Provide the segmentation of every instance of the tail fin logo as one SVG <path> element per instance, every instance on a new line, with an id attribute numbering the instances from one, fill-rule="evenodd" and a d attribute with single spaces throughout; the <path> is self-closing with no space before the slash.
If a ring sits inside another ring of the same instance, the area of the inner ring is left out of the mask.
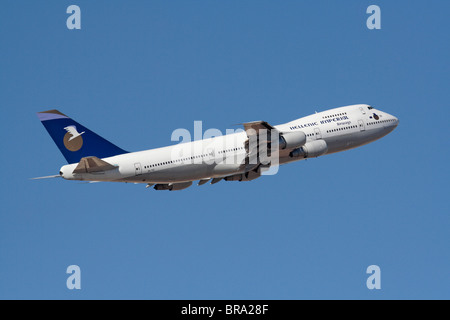
<path id="1" fill-rule="evenodd" d="M 80 150 L 83 144 L 83 140 L 81 136 L 81 135 L 85 133 L 84 131 L 80 133 L 77 130 L 75 125 L 71 125 L 63 128 L 67 131 L 63 139 L 64 145 L 67 149 L 74 152 Z"/>

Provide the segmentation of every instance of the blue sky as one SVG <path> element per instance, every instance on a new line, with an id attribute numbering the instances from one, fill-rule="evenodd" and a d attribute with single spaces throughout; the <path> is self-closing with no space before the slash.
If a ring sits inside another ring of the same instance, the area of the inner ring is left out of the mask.
<path id="1" fill-rule="evenodd" d="M 448 119 L 450 46 L 448 20 L 450 3 L 445 1 L 97 1 L 5 1 L 0 12 L 0 103 L 4 116 L 1 131 L 2 168 L 0 230 L 0 299 L 443 299 L 450 299 L 450 240 Z M 56 108 L 126 150 L 135 151 L 169 145 L 172 131 L 179 128 L 193 129 L 195 119 L 203 121 L 203 127 L 224 130 L 244 121 L 264 120 L 276 125 L 319 111 L 356 103 L 367 103 L 400 118 L 400 125 L 392 134 L 361 148 L 283 166 L 277 174 L 246 183 L 222 182 L 215 185 L 194 186 L 181 192 L 158 192 L 143 185 L 104 183 L 84 184 L 56 179 L 33 181 L 31 177 L 56 174 L 65 161 L 36 116 L 36 112 Z M 66 267 L 74 264 L 81 267 L 81 290 L 66 289 Z M 381 290 L 366 289 L 366 267 L 375 264 L 381 268 Z M 81 30 L 66 29 L 67 7 L 73 3 L 81 7 Z M 366 8 L 373 3 L 381 7 L 381 30 L 368 30 Z"/>

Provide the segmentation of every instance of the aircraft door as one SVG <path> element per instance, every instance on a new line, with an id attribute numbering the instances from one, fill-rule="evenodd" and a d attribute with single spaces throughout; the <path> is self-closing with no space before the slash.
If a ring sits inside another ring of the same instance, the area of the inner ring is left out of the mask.
<path id="1" fill-rule="evenodd" d="M 358 124 L 360 131 L 365 131 L 365 126 L 363 120 L 359 119 L 358 122 Z"/>
<path id="2" fill-rule="evenodd" d="M 141 165 L 140 163 L 136 163 L 134 164 L 135 168 L 135 174 L 136 176 L 142 174 L 142 170 Z"/>
<path id="3" fill-rule="evenodd" d="M 206 153 L 208 154 L 207 160 L 212 161 L 214 161 L 216 155 L 215 154 L 215 149 L 213 147 L 209 147 L 206 149 Z"/>
<path id="4" fill-rule="evenodd" d="M 320 129 L 319 128 L 315 128 L 314 130 L 315 136 L 316 141 L 317 139 L 321 139 L 322 138 Z"/>
<path id="5" fill-rule="evenodd" d="M 366 113 L 363 107 L 359 107 L 360 110 L 363 115 L 367 114 Z"/>

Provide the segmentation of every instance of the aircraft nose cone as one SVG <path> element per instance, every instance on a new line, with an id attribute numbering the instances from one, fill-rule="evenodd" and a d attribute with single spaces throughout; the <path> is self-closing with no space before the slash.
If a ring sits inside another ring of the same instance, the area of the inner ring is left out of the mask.
<path id="1" fill-rule="evenodd" d="M 388 122 L 388 126 L 393 126 L 395 128 L 397 127 L 399 123 L 399 119 L 395 116 L 386 113 L 385 115 L 387 118 Z"/>
<path id="2" fill-rule="evenodd" d="M 396 127 L 397 125 L 398 127 L 399 121 L 399 119 L 398 118 L 394 116 L 393 119 L 394 117 L 395 123 L 394 121 Z"/>

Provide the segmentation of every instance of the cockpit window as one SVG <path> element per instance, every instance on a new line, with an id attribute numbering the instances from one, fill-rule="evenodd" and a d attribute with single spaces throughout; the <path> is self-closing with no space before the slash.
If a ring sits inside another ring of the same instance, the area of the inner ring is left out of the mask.
<path id="1" fill-rule="evenodd" d="M 369 110 L 373 109 L 373 107 L 369 106 L 368 107 Z"/>

